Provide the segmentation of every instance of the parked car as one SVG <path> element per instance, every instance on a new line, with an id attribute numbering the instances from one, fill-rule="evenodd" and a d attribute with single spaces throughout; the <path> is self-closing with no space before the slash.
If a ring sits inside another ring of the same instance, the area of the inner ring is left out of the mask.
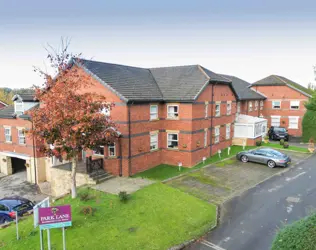
<path id="1" fill-rule="evenodd" d="M 286 128 L 282 127 L 277 127 L 273 126 L 269 129 L 268 133 L 269 139 L 274 140 L 279 140 L 283 139 L 287 141 L 289 140 L 288 130 L 287 132 Z"/>
<path id="2" fill-rule="evenodd" d="M 249 161 L 259 163 L 266 164 L 268 167 L 273 168 L 277 166 L 286 167 L 291 163 L 291 158 L 287 155 L 283 153 L 273 149 L 269 148 L 260 148 L 254 150 L 244 151 L 240 152 L 236 155 L 237 159 L 245 163 Z"/>
<path id="3" fill-rule="evenodd" d="M 16 218 L 16 214 L 17 212 L 18 216 L 22 216 L 27 213 L 32 212 L 34 205 L 30 200 L 21 197 L 15 196 L 11 197 L 7 197 L 2 199 L 0 199 L 0 224 L 11 221 Z"/>

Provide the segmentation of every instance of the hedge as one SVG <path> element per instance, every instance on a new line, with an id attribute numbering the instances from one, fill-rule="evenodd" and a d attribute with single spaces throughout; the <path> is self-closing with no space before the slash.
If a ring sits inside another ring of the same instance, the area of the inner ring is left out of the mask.
<path id="1" fill-rule="evenodd" d="M 300 220 L 290 225 L 286 226 L 278 232 L 273 242 L 271 250 L 316 250 L 316 213 L 310 216 Z"/>
<path id="2" fill-rule="evenodd" d="M 311 110 L 307 110 L 303 118 L 302 124 L 303 132 L 303 142 L 307 142 L 312 138 L 316 139 L 316 111 Z"/>

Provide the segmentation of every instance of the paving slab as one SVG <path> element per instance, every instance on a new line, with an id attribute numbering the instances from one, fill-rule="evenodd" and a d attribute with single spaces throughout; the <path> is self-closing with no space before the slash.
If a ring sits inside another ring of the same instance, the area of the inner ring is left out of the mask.
<path id="1" fill-rule="evenodd" d="M 104 192 L 114 194 L 119 194 L 119 192 L 124 191 L 128 193 L 129 194 L 137 191 L 142 188 L 152 184 L 154 183 L 154 181 L 146 179 L 140 178 L 117 177 L 115 177 L 104 182 L 96 185 L 93 185 L 91 188 Z"/>

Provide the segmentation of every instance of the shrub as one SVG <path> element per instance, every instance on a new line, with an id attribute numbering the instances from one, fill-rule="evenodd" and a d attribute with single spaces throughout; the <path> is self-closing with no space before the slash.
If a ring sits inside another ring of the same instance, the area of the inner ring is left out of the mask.
<path id="1" fill-rule="evenodd" d="M 129 199 L 130 198 L 126 191 L 120 191 L 119 194 L 119 200 L 124 203 L 126 203 Z"/>
<path id="2" fill-rule="evenodd" d="M 289 148 L 289 143 L 288 142 L 284 142 L 283 147 L 285 148 Z"/>
<path id="3" fill-rule="evenodd" d="M 261 146 L 262 145 L 262 141 L 256 141 L 256 146 Z"/>
<path id="4" fill-rule="evenodd" d="M 315 228 L 316 220 L 316 214 L 314 214 L 309 217 L 305 218 L 285 227 L 278 232 L 273 242 L 271 250 L 285 250 L 298 249 L 311 250 L 315 250 L 316 240 L 316 226 Z"/>
<path id="5" fill-rule="evenodd" d="M 84 193 L 82 193 L 78 194 L 80 201 L 88 201 L 92 199 L 93 198 L 95 197 L 92 196 L 87 192 Z"/>
<path id="6" fill-rule="evenodd" d="M 280 145 L 284 145 L 284 141 L 285 143 L 284 139 L 281 139 L 280 141 Z"/>
<path id="7" fill-rule="evenodd" d="M 311 139 L 309 138 L 316 138 L 316 111 L 312 110 L 307 110 L 303 118 L 302 122 L 302 126 L 303 134 L 302 136 L 303 142 L 307 142 Z"/>
<path id="8" fill-rule="evenodd" d="M 267 135 L 265 136 L 264 137 L 265 140 L 269 140 L 269 136 Z"/>
<path id="9" fill-rule="evenodd" d="M 87 207 L 82 207 L 80 212 L 86 216 L 89 215 L 93 216 L 96 211 L 96 208 L 94 208 L 90 206 L 85 206 Z"/>

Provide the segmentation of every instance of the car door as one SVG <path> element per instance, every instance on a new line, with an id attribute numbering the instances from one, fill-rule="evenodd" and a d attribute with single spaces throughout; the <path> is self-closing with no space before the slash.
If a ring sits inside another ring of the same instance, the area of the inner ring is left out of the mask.
<path id="1" fill-rule="evenodd" d="M 264 159 L 266 156 L 264 151 L 258 150 L 254 152 L 253 161 L 254 162 L 260 163 L 264 163 L 265 159 Z"/>

